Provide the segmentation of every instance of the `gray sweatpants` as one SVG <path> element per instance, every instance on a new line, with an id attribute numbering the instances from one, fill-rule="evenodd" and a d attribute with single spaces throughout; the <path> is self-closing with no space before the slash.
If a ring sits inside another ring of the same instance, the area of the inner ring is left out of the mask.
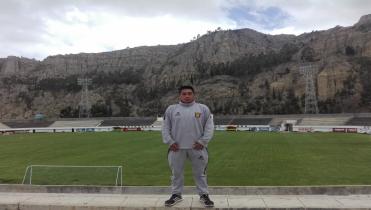
<path id="1" fill-rule="evenodd" d="M 172 180 L 172 194 L 182 194 L 183 190 L 184 182 L 184 175 L 183 171 L 184 171 L 185 160 L 188 159 L 191 161 L 194 180 L 196 185 L 197 190 L 199 195 L 205 194 L 209 194 L 207 182 L 206 171 L 208 160 L 208 153 L 205 147 L 201 150 L 187 149 L 181 149 L 176 152 L 169 151 L 168 157 L 169 165 L 171 169 L 172 173 L 171 182 Z"/>

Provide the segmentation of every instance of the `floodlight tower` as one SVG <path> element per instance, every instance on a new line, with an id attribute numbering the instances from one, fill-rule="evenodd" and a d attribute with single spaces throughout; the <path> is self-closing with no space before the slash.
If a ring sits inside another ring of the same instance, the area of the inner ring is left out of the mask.
<path id="1" fill-rule="evenodd" d="M 90 109 L 91 107 L 89 99 L 89 93 L 88 86 L 92 84 L 92 79 L 86 78 L 79 78 L 77 79 L 78 85 L 82 86 L 81 96 L 81 100 L 79 104 L 79 118 L 85 117 L 89 118 L 90 116 Z"/>
<path id="2" fill-rule="evenodd" d="M 317 65 L 312 64 L 308 63 L 310 64 L 302 64 L 300 67 L 300 71 L 303 75 L 305 80 L 306 85 L 305 94 L 305 109 L 304 114 L 311 113 L 317 114 L 319 113 L 317 100 L 315 82 L 314 80 L 316 75 L 317 75 L 318 69 Z"/>

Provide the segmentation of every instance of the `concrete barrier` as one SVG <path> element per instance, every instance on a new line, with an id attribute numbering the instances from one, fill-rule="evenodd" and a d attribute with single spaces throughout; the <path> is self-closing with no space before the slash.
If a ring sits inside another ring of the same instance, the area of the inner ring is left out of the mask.
<path id="1" fill-rule="evenodd" d="M 209 187 L 210 194 L 215 195 L 341 195 L 364 194 L 371 194 L 371 185 L 345 185 L 343 186 L 213 186 Z M 31 185 L 9 184 L 0 184 L 0 192 L 29 193 L 83 193 L 106 194 L 149 194 L 168 195 L 170 192 L 170 187 L 166 186 L 124 186 L 120 187 L 108 186 L 71 186 Z M 196 189 L 192 186 L 186 186 L 184 189 L 184 194 L 196 194 Z"/>

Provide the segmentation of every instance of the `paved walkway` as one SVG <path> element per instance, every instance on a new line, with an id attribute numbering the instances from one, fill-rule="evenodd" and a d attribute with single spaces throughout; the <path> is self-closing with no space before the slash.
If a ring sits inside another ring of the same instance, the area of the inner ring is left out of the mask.
<path id="1" fill-rule="evenodd" d="M 49 193 L 12 193 L 0 192 L 0 209 L 3 210 L 85 210 L 110 210 L 133 209 L 171 209 L 163 206 L 164 202 L 169 196 L 167 195 L 144 195 L 122 194 L 101 194 Z M 361 195 L 336 195 L 332 196 L 328 195 L 211 195 L 210 197 L 214 200 L 216 209 L 248 209 L 252 208 L 257 209 L 275 209 L 279 208 L 290 209 L 356 209 L 371 209 L 371 194 Z M 202 208 L 197 195 L 184 195 L 184 200 L 173 207 L 177 209 L 198 209 Z"/>

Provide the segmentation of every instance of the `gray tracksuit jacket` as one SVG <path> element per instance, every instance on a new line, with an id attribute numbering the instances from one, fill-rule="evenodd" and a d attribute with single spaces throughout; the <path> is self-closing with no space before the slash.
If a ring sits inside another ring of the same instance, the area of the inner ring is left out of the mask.
<path id="1" fill-rule="evenodd" d="M 174 143 L 178 144 L 180 149 L 191 149 L 194 143 L 197 142 L 207 147 L 208 142 L 210 141 L 213 135 L 214 129 L 213 117 L 212 116 L 209 109 L 206 105 L 193 102 L 188 104 L 180 102 L 178 104 L 170 105 L 165 112 L 163 125 L 162 132 L 163 142 L 170 145 Z"/>

